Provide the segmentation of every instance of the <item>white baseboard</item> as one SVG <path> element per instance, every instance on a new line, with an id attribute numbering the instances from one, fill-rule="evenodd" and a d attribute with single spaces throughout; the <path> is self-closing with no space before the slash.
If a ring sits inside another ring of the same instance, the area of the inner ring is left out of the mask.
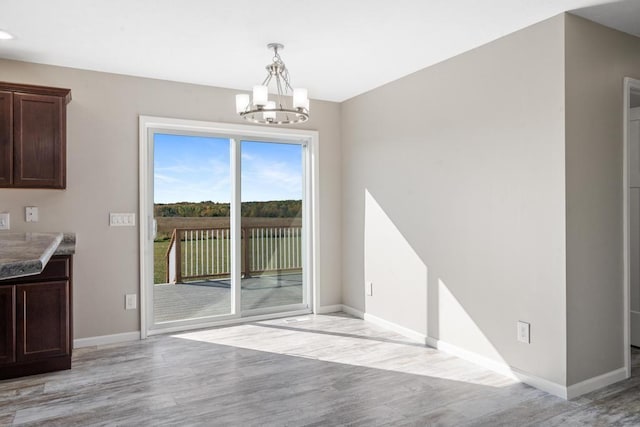
<path id="1" fill-rule="evenodd" d="M 418 332 L 414 331 L 410 329 L 396 324 L 368 313 L 364 313 L 364 320 L 376 325 L 395 332 L 405 337 L 425 345 L 427 344 L 427 336 Z"/>
<path id="2" fill-rule="evenodd" d="M 342 311 L 347 314 L 348 314 L 357 318 L 363 319 L 364 317 L 364 312 L 343 304 L 342 307 Z"/>
<path id="3" fill-rule="evenodd" d="M 512 367 L 506 363 L 498 361 L 449 343 L 429 337 L 426 340 L 428 345 L 444 352 L 473 363 L 484 368 L 526 384 L 556 396 L 567 399 L 567 388 L 564 386 L 537 376 L 530 374 Z"/>
<path id="4" fill-rule="evenodd" d="M 491 359 L 448 343 L 427 337 L 427 345 L 476 364 L 490 370 L 521 382 L 566 400 L 570 400 L 590 392 L 607 386 L 627 378 L 625 367 L 594 377 L 568 387 L 512 367 L 508 364 Z"/>
<path id="5" fill-rule="evenodd" d="M 572 397 L 567 387 L 513 368 L 507 364 L 487 357 L 460 347 L 428 336 L 364 312 L 363 318 L 367 321 L 390 330 L 434 348 L 462 359 L 471 362 L 484 368 L 513 379 L 524 383 L 541 390 L 564 399 L 576 397 L 578 394 Z M 598 388 L 603 386 L 604 382 L 598 382 Z M 604 385 L 608 385 L 616 381 L 612 381 Z M 572 386 L 575 387 L 580 386 L 582 383 Z M 581 391 L 577 387 L 576 392 Z"/>
<path id="6" fill-rule="evenodd" d="M 343 311 L 343 307 L 340 303 L 335 305 L 321 306 L 317 309 L 315 314 L 325 314 L 339 312 Z"/>
<path id="7" fill-rule="evenodd" d="M 455 356 L 459 358 L 473 363 L 487 369 L 513 379 L 517 379 L 515 375 L 513 374 L 512 369 L 508 364 L 490 358 L 449 343 L 429 337 L 428 338 L 428 345 L 444 352 Z"/>
<path id="8" fill-rule="evenodd" d="M 510 377 L 515 379 L 521 382 L 543 391 L 566 400 L 567 400 L 567 387 L 563 385 L 548 380 L 531 374 L 512 367 L 509 367 L 511 371 Z"/>
<path id="9" fill-rule="evenodd" d="M 92 337 L 75 339 L 73 343 L 73 348 L 79 348 L 103 345 L 125 342 L 136 341 L 141 339 L 140 331 L 134 331 L 136 332 L 131 332 L 108 335 Z"/>
<path id="10" fill-rule="evenodd" d="M 627 378 L 626 368 L 622 367 L 613 371 L 594 377 L 572 385 L 567 388 L 567 399 L 572 399 L 595 390 L 602 388 Z"/>

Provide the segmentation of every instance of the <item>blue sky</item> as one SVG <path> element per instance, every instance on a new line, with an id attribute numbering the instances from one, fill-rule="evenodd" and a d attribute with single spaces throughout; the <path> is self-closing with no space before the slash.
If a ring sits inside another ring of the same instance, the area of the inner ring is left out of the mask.
<path id="1" fill-rule="evenodd" d="M 154 141 L 154 201 L 158 203 L 214 201 L 219 202 L 229 202 L 231 197 L 230 162 L 230 144 L 228 139 L 205 137 L 156 134 Z M 242 141 L 241 146 L 242 180 L 242 201 L 258 201 L 302 199 L 302 146 L 295 144 L 282 144 Z"/>

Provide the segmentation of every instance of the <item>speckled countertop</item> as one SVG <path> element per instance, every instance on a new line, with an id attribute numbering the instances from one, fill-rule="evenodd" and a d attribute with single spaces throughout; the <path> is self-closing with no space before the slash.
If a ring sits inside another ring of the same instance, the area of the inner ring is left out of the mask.
<path id="1" fill-rule="evenodd" d="M 63 237 L 57 249 L 55 250 L 54 255 L 71 255 L 75 254 L 76 238 L 75 233 L 62 233 Z"/>
<path id="2" fill-rule="evenodd" d="M 66 255 L 75 253 L 75 233 L 47 233 L 0 233 L 0 279 L 5 279 L 38 274 L 42 271 L 52 255 Z"/>

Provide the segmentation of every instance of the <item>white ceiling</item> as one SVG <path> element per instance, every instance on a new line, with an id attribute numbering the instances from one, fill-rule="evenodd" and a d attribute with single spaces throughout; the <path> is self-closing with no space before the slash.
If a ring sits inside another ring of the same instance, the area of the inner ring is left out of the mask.
<path id="1" fill-rule="evenodd" d="M 264 79 L 264 67 L 272 58 L 265 46 L 269 42 L 280 42 L 287 46 L 281 54 L 290 71 L 294 87 L 307 87 L 311 98 L 341 101 L 565 11 L 570 11 L 590 19 L 635 35 L 640 35 L 640 0 L 286 0 L 0 0 L 0 28 L 15 34 L 15 40 L 0 42 L 0 57 L 93 70 L 247 90 Z"/>

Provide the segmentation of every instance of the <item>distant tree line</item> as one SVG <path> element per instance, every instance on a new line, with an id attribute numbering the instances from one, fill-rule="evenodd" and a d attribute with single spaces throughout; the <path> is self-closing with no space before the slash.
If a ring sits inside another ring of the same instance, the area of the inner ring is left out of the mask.
<path id="1" fill-rule="evenodd" d="M 226 217 L 230 216 L 230 204 L 207 201 L 197 203 L 191 202 L 183 202 L 163 204 L 159 203 L 154 205 L 154 213 L 156 217 Z M 241 216 L 246 217 L 279 218 L 292 218 L 301 216 L 302 200 L 280 200 L 278 201 L 254 202 L 243 202 L 241 208 Z"/>

